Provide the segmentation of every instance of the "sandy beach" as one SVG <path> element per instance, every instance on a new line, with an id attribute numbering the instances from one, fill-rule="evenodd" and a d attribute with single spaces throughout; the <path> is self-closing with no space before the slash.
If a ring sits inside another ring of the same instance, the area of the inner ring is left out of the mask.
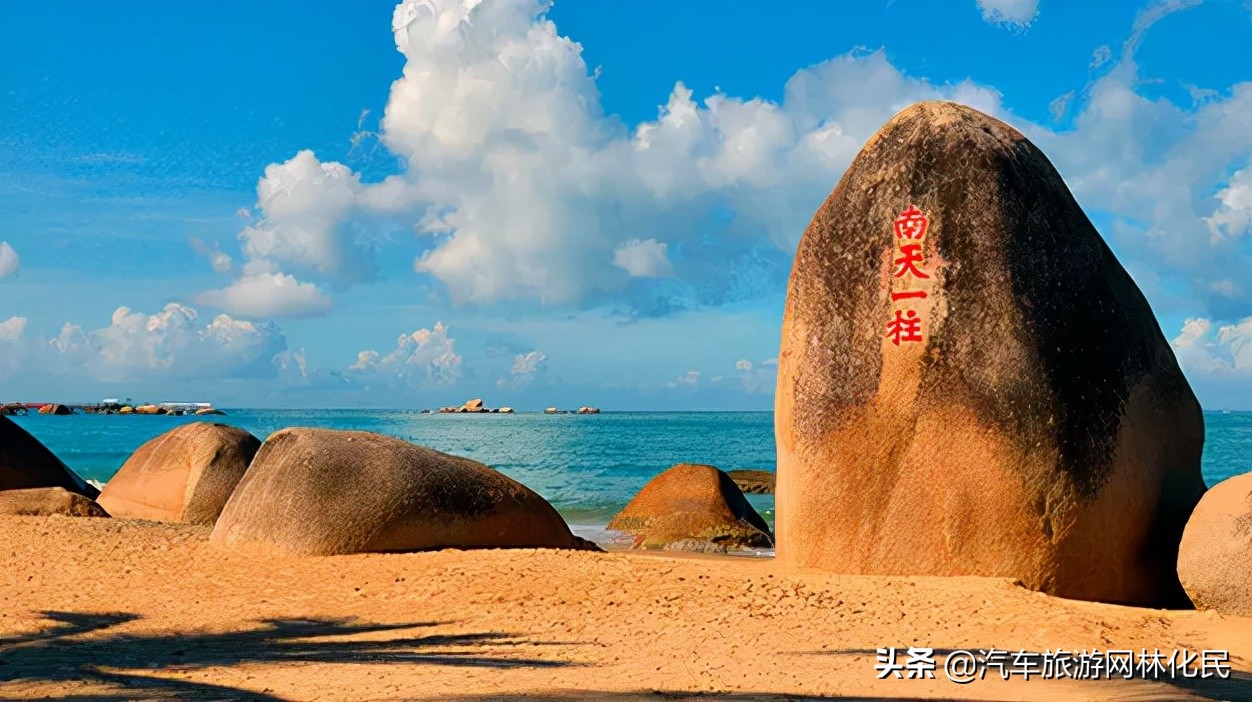
<path id="1" fill-rule="evenodd" d="M 208 529 L 140 521 L 55 517 L 5 517 L 0 526 L 0 697 L 16 699 L 636 699 L 831 697 L 845 699 L 1248 699 L 1252 694 L 1252 620 L 1209 612 L 1155 610 L 1066 600 L 1037 594 L 1000 579 L 865 577 L 782 570 L 769 559 L 545 550 L 495 550 L 295 558 L 256 548 L 219 548 L 208 543 Z M 1101 681 L 989 679 L 958 686 L 939 672 L 935 680 L 878 680 L 875 649 L 885 646 L 1043 651 L 1051 649 L 1229 649 L 1231 678 Z"/>

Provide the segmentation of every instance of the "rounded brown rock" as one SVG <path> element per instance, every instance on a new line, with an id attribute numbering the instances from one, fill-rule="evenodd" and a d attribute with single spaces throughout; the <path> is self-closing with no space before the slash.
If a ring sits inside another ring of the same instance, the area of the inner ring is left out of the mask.
<path id="1" fill-rule="evenodd" d="M 536 547 L 587 549 L 596 547 L 572 534 L 564 520 L 548 502 L 525 486 L 478 462 L 373 433 L 309 428 L 288 428 L 269 436 L 222 512 L 211 535 L 212 543 L 263 543 L 295 553 L 313 555 L 468 548 Z"/>
<path id="2" fill-rule="evenodd" d="M 1188 520 L 1179 548 L 1178 572 L 1182 585 L 1196 607 L 1237 616 L 1252 617 L 1252 473 L 1246 473 L 1221 481 L 1204 495 Z"/>
<path id="3" fill-rule="evenodd" d="M 30 434 L 6 416 L 0 415 L 0 490 L 8 490 L 28 488 L 60 487 L 92 499 L 98 496 L 100 491 L 80 477 Z"/>
<path id="4" fill-rule="evenodd" d="M 240 428 L 209 422 L 194 422 L 176 428 L 156 437 L 139 447 L 107 483 L 97 500 L 115 517 L 209 525 L 216 521 L 229 497 L 244 475 L 261 444 L 255 436 Z"/>
<path id="5" fill-rule="evenodd" d="M 781 341 L 776 399 L 778 560 L 784 564 L 846 573 L 998 576 L 1018 579 L 1031 588 L 1066 597 L 1128 603 L 1186 606 L 1174 567 L 1183 525 L 1205 488 L 1199 471 L 1204 432 L 1201 410 L 1147 301 L 1089 221 L 1046 156 L 1017 130 L 969 107 L 928 101 L 903 110 L 870 139 L 813 218 L 799 244 L 789 284 Z M 894 222 L 912 206 L 929 220 L 924 234 Z M 891 324 L 917 318 L 916 333 Z"/>
<path id="6" fill-rule="evenodd" d="M 698 464 L 677 464 L 650 480 L 632 500 L 608 524 L 608 529 L 634 534 L 634 548 L 688 550 L 724 550 L 736 548 L 768 548 L 774 545 L 768 525 L 752 507 L 729 475 L 713 466 Z"/>

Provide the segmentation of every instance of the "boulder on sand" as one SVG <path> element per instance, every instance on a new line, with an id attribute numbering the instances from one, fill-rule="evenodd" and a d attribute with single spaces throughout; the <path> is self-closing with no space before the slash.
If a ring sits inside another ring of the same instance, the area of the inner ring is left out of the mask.
<path id="1" fill-rule="evenodd" d="M 194 422 L 171 430 L 147 442 L 136 450 L 107 484 L 97 501 L 115 517 L 210 525 L 215 522 L 226 502 L 245 473 L 262 442 L 248 432 L 240 428 L 209 422 Z"/>
<path id="2" fill-rule="evenodd" d="M 1223 480 L 1204 495 L 1188 520 L 1179 548 L 1178 573 L 1182 584 L 1195 606 L 1200 609 L 1215 610 L 1224 614 L 1252 617 L 1252 473 L 1246 473 Z"/>
<path id="3" fill-rule="evenodd" d="M 99 491 L 71 470 L 36 439 L 6 416 L 0 416 L 0 491 L 29 488 L 60 487 L 92 499 L 99 495 Z"/>
<path id="4" fill-rule="evenodd" d="M 75 517 L 108 517 L 109 515 L 97 502 L 80 494 L 56 486 L 46 488 L 32 488 L 0 491 L 0 515 L 29 516 L 40 516 L 59 515 Z"/>
<path id="5" fill-rule="evenodd" d="M 451 548 L 538 547 L 595 549 L 591 544 L 573 535 L 560 515 L 544 499 L 526 487 L 480 463 L 370 432 L 291 428 L 274 433 L 266 441 L 220 515 L 210 538 L 215 543 L 257 543 L 273 545 L 291 552 L 312 555 L 429 550 Z"/>
<path id="6" fill-rule="evenodd" d="M 1187 603 L 1175 571 L 1179 539 L 1188 516 L 1204 490 L 1199 467 L 1204 431 L 1201 410 L 1144 296 L 1097 233 L 1048 159 L 1015 129 L 974 109 L 949 103 L 923 102 L 903 110 L 870 139 L 811 221 L 798 247 L 785 304 L 776 396 L 778 558 L 783 564 L 845 573 L 998 576 L 1018 579 L 1032 589 L 1079 599 L 1171 606 Z"/>
<path id="7" fill-rule="evenodd" d="M 712 466 L 699 464 L 677 464 L 651 480 L 609 524 L 608 529 L 635 535 L 634 548 L 708 551 L 738 548 L 768 548 L 774 545 L 768 525 L 752 507 L 731 478 L 724 472 Z"/>

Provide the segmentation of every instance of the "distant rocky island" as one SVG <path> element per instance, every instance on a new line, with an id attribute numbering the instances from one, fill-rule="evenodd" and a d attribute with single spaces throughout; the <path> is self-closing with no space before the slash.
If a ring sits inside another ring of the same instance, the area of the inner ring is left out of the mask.
<path id="1" fill-rule="evenodd" d="M 495 408 L 489 408 L 484 405 L 484 401 L 480 398 L 475 398 L 467 401 L 459 407 L 449 406 L 433 410 L 422 409 L 421 413 L 453 414 L 458 413 L 490 413 L 511 414 L 515 413 L 514 408 L 506 406 Z M 601 410 L 597 407 L 583 406 L 575 410 L 561 410 L 555 407 L 549 407 L 544 410 L 544 414 L 599 414 Z"/>
<path id="2" fill-rule="evenodd" d="M 122 403 L 112 399 L 106 399 L 98 403 L 79 404 L 63 403 L 17 402 L 0 404 L 0 414 L 13 416 L 33 413 L 47 415 L 97 414 L 143 415 L 172 415 L 176 416 L 191 415 L 199 416 L 212 415 L 225 415 L 224 411 L 214 408 L 211 403 L 199 402 L 188 403 L 178 402 L 152 403 Z"/>

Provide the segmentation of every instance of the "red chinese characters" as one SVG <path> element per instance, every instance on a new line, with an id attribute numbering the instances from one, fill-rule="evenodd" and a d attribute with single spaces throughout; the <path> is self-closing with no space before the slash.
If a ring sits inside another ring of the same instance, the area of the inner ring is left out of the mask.
<path id="1" fill-rule="evenodd" d="M 906 311 L 894 310 L 894 320 L 888 323 L 888 336 L 897 347 L 903 342 L 919 342 L 923 340 L 921 333 L 921 319 L 915 310 Z"/>
<path id="2" fill-rule="evenodd" d="M 919 241 L 925 236 L 928 226 L 928 218 L 915 205 L 911 205 L 894 220 L 894 232 L 898 245 L 898 256 L 893 259 L 894 268 L 893 279 L 930 279 L 928 275 L 918 267 L 923 262 L 922 247 L 921 243 L 907 243 Z M 887 323 L 887 336 L 897 347 L 903 343 L 920 342 L 924 340 L 922 334 L 922 319 L 915 310 L 895 309 L 893 319 Z M 891 291 L 891 300 L 925 299 L 928 295 L 925 290 Z"/>
<path id="3" fill-rule="evenodd" d="M 915 205 L 911 205 L 899 215 L 894 222 L 895 235 L 897 239 L 904 239 L 919 240 L 924 237 L 928 226 L 928 220 L 922 212 Z"/>

